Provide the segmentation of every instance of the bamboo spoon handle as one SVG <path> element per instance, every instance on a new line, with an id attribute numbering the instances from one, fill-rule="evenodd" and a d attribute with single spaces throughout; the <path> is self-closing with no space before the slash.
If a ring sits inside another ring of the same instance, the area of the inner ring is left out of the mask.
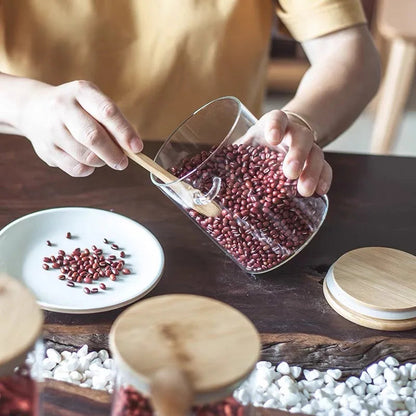
<path id="1" fill-rule="evenodd" d="M 192 196 L 198 191 L 189 184 L 182 181 L 178 181 L 178 178 L 170 173 L 143 153 L 138 153 L 136 154 L 126 150 L 123 152 L 132 160 L 151 173 L 164 183 L 171 183 L 171 187 L 178 195 L 188 207 L 193 209 L 201 214 L 205 216 L 212 217 L 219 216 L 221 212 L 221 208 L 213 201 L 208 202 L 207 204 L 201 205 L 196 204 Z"/>
<path id="2" fill-rule="evenodd" d="M 142 153 L 137 153 L 137 154 L 124 150 L 125 154 L 132 160 L 147 170 L 159 179 L 164 183 L 170 183 L 176 181 L 178 178 L 163 168 L 146 155 Z"/>
<path id="3" fill-rule="evenodd" d="M 159 416 L 188 416 L 193 400 L 193 390 L 190 382 L 184 371 L 176 367 L 171 367 L 158 370 L 153 376 L 150 385 L 151 401 L 154 409 Z"/>

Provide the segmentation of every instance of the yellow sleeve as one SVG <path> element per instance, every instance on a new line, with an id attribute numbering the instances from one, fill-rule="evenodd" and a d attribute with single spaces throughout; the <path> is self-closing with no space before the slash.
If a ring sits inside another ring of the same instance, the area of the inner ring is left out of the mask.
<path id="1" fill-rule="evenodd" d="M 278 0 L 277 13 L 279 18 L 293 37 L 300 42 L 328 34 L 335 31 L 359 24 L 366 23 L 366 18 L 360 0 Z"/>

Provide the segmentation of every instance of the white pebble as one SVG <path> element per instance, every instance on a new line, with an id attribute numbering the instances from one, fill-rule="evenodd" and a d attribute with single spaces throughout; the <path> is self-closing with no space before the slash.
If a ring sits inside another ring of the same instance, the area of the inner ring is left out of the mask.
<path id="1" fill-rule="evenodd" d="M 342 375 L 342 371 L 338 369 L 328 369 L 326 372 L 329 376 L 335 380 L 338 380 Z"/>
<path id="2" fill-rule="evenodd" d="M 395 367 L 399 366 L 399 361 L 395 358 L 391 356 L 389 356 L 384 360 L 387 365 L 391 367 Z"/>
<path id="3" fill-rule="evenodd" d="M 341 382 L 343 383 L 339 383 L 334 389 L 335 394 L 338 396 L 342 396 L 346 394 L 348 390 L 350 390 L 345 383 Z"/>
<path id="4" fill-rule="evenodd" d="M 345 381 L 345 382 L 348 387 L 351 388 L 360 384 L 360 379 L 358 377 L 352 376 Z"/>
<path id="5" fill-rule="evenodd" d="M 339 411 L 340 416 L 354 416 L 354 412 L 347 408 L 341 408 Z"/>
<path id="6" fill-rule="evenodd" d="M 321 377 L 321 373 L 317 370 L 316 369 L 310 370 L 305 369 L 304 372 L 305 379 L 308 381 L 312 381 L 320 378 Z"/>
<path id="7" fill-rule="evenodd" d="M 277 382 L 277 383 L 281 388 L 285 386 L 287 386 L 286 387 L 294 384 L 295 383 L 293 379 L 289 376 L 285 375 L 284 376 L 280 378 Z"/>
<path id="8" fill-rule="evenodd" d="M 98 352 L 98 355 L 102 362 L 103 362 L 109 358 L 109 354 L 107 350 L 106 350 L 103 349 Z M 270 367 L 269 368 L 271 367 L 271 363 L 269 362 Z"/>
<path id="9" fill-rule="evenodd" d="M 84 345 L 78 350 L 77 354 L 79 357 L 86 356 L 88 353 L 88 345 L 84 344 L 86 345 Z"/>
<path id="10" fill-rule="evenodd" d="M 367 368 L 367 371 L 370 376 L 373 380 L 383 373 L 383 367 L 381 367 L 378 363 L 374 363 Z"/>
<path id="11" fill-rule="evenodd" d="M 56 362 L 52 360 L 48 357 L 43 359 L 42 364 L 43 369 L 47 370 L 51 370 L 54 369 L 57 363 Z"/>
<path id="12" fill-rule="evenodd" d="M 304 405 L 301 409 L 301 411 L 302 413 L 310 415 L 314 414 L 314 409 L 311 404 L 307 403 L 309 404 Z"/>
<path id="13" fill-rule="evenodd" d="M 268 408 L 278 408 L 279 406 L 279 404 L 273 399 L 269 399 L 264 403 L 263 407 Z"/>
<path id="14" fill-rule="evenodd" d="M 98 357 L 98 353 L 96 351 L 92 351 L 90 352 L 86 355 L 84 356 L 91 361 L 92 361 Z M 100 357 L 99 359 L 101 361 L 102 361 Z"/>
<path id="15" fill-rule="evenodd" d="M 258 361 L 256 365 L 256 369 L 266 368 L 269 369 L 272 367 L 272 363 L 267 361 Z M 104 359 L 100 357 L 102 359 L 103 363 L 108 357 Z M 106 350 L 101 350 L 104 351 Z"/>
<path id="16" fill-rule="evenodd" d="M 286 375 L 290 374 L 290 367 L 288 363 L 284 361 L 282 361 L 276 368 L 281 374 Z"/>
<path id="17" fill-rule="evenodd" d="M 403 396 L 411 396 L 413 393 L 413 389 L 409 387 L 402 387 L 399 392 L 400 395 Z"/>
<path id="18" fill-rule="evenodd" d="M 280 401 L 284 407 L 291 407 L 296 405 L 300 400 L 300 398 L 298 394 L 292 393 L 287 393 L 289 394 L 285 394 L 281 397 Z"/>
<path id="19" fill-rule="evenodd" d="M 416 402 L 415 398 L 411 397 L 406 397 L 405 402 L 404 400 L 406 409 L 410 412 L 415 412 L 416 410 Z"/>
<path id="20" fill-rule="evenodd" d="M 398 380 L 400 377 L 399 373 L 398 373 L 397 369 L 393 370 L 391 368 L 387 367 L 384 371 L 384 378 L 387 380 Z"/>
<path id="21" fill-rule="evenodd" d="M 107 368 L 108 369 L 114 369 L 114 362 L 112 358 L 110 358 L 106 359 L 103 363 L 103 367 Z"/>
<path id="22" fill-rule="evenodd" d="M 413 364 L 410 370 L 409 375 L 410 380 L 415 380 L 416 378 L 416 364 Z"/>
<path id="23" fill-rule="evenodd" d="M 82 379 L 82 375 L 77 371 L 74 371 L 70 372 L 69 377 L 72 379 L 70 380 L 76 381 L 80 381 Z"/>
<path id="24" fill-rule="evenodd" d="M 78 369 L 81 371 L 84 371 L 88 369 L 90 365 L 90 361 L 88 358 L 88 356 L 81 356 L 79 359 L 78 365 Z"/>
<path id="25" fill-rule="evenodd" d="M 363 384 L 360 384 L 354 387 L 353 388 L 354 393 L 358 395 L 359 396 L 364 396 L 366 391 L 366 386 L 365 382 L 363 386 Z"/>
<path id="26" fill-rule="evenodd" d="M 368 373 L 367 371 L 363 371 L 360 376 L 360 380 L 364 381 L 366 384 L 370 384 L 372 382 L 372 378 L 371 377 Z"/>
<path id="27" fill-rule="evenodd" d="M 291 374 L 293 378 L 298 379 L 302 372 L 302 368 L 298 366 L 293 366 L 291 367 L 290 368 L 290 374 Z"/>
<path id="28" fill-rule="evenodd" d="M 378 385 L 370 384 L 368 385 L 367 386 L 367 390 L 366 388 L 367 393 L 377 394 L 381 391 L 381 387 Z"/>
<path id="29" fill-rule="evenodd" d="M 379 386 L 385 385 L 386 381 L 383 375 L 381 375 L 377 376 L 377 377 L 373 379 L 373 383 L 376 385 L 381 385 Z"/>
<path id="30" fill-rule="evenodd" d="M 93 376 L 92 381 L 92 388 L 95 389 L 104 389 L 106 382 L 105 380 L 98 376 Z"/>
<path id="31" fill-rule="evenodd" d="M 49 359 L 54 362 L 57 363 L 61 362 L 62 358 L 60 353 L 54 349 L 52 348 L 50 348 L 46 350 L 46 354 Z"/>

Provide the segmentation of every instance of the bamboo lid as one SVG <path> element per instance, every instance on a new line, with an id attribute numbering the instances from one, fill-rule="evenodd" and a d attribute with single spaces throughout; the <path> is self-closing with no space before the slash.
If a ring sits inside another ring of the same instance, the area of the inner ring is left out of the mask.
<path id="1" fill-rule="evenodd" d="M 345 318 L 360 325 L 375 329 L 395 331 L 416 328 L 416 257 L 408 253 L 395 249 L 383 247 L 365 247 L 348 252 L 339 258 L 330 268 L 325 278 L 323 287 L 325 297 L 332 308 Z"/>
<path id="2" fill-rule="evenodd" d="M 37 304 L 36 300 L 30 291 L 15 279 L 0 273 L 0 376 L 12 373 L 15 367 L 21 364 L 25 359 L 28 352 L 32 349 L 42 330 L 43 319 L 43 315 Z"/>
<path id="3" fill-rule="evenodd" d="M 129 383 L 141 392 L 155 396 L 152 384 L 155 378 L 164 379 L 167 385 L 169 380 L 178 380 L 178 385 L 182 384 L 182 390 L 186 390 L 185 383 L 189 383 L 191 403 L 204 403 L 226 397 L 246 378 L 253 369 L 259 357 L 261 345 L 259 335 L 254 326 L 244 315 L 230 306 L 216 300 L 200 296 L 180 294 L 153 297 L 142 301 L 129 308 L 120 315 L 113 325 L 110 332 L 110 348 L 119 368 L 123 371 L 123 375 L 130 375 Z"/>

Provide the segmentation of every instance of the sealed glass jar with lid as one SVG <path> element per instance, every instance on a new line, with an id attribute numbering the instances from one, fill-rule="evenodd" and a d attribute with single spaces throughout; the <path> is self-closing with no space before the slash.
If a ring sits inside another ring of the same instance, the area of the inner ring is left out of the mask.
<path id="1" fill-rule="evenodd" d="M 243 416 L 254 415 L 253 409 L 242 405 L 232 398 L 232 393 L 251 373 L 259 357 L 261 344 L 258 333 L 252 323 L 236 309 L 214 299 L 192 295 L 177 294 L 153 297 L 140 302 L 130 307 L 121 314 L 114 323 L 110 332 L 110 348 L 117 367 L 116 386 L 113 399 L 112 416 L 149 416 L 155 413 L 159 416 L 211 415 L 226 416 Z"/>
<path id="2" fill-rule="evenodd" d="M 262 126 L 236 97 L 223 97 L 207 104 L 195 112 L 180 125 L 165 142 L 156 156 L 155 161 L 179 179 L 171 183 L 163 183 L 152 175 L 152 181 L 170 198 L 241 267 L 248 272 L 254 274 L 267 272 L 283 264 L 304 248 L 321 226 L 327 213 L 328 201 L 326 196 L 301 197 L 297 190 L 297 181 L 287 179 L 283 173 L 283 160 L 288 150 L 281 145 L 271 146 L 265 141 Z M 208 204 L 217 206 L 219 211 L 211 216 L 204 215 L 198 207 Z M 192 203 L 179 192 L 181 183 L 191 187 Z"/>
<path id="3" fill-rule="evenodd" d="M 16 280 L 5 275 L 0 275 L 0 404 L 0 416 L 40 416 L 39 410 L 40 404 L 39 399 L 41 387 L 40 381 L 41 371 L 41 364 L 43 356 L 43 344 L 40 337 L 43 323 L 43 315 L 37 304 L 33 295 L 21 284 Z"/>

